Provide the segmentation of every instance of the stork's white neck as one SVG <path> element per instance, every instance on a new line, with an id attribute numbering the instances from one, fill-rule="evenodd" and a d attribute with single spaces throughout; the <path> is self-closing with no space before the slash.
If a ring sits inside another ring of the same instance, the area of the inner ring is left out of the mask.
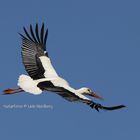
<path id="1" fill-rule="evenodd" d="M 84 87 L 83 87 L 79 89 L 77 89 L 77 91 L 79 94 L 83 94 L 88 92 L 88 88 Z"/>

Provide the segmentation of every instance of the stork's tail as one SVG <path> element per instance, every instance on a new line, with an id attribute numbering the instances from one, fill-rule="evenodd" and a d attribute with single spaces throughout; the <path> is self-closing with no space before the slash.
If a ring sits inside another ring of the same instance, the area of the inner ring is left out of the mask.
<path id="1" fill-rule="evenodd" d="M 38 87 L 37 86 L 38 82 L 35 80 L 34 80 L 30 77 L 26 75 L 23 75 L 23 74 L 19 76 L 18 82 L 18 86 L 20 87 L 26 92 L 36 95 L 38 95 L 42 93 L 42 90 Z"/>
<path id="2" fill-rule="evenodd" d="M 17 93 L 22 92 L 24 91 L 20 88 L 10 88 L 8 89 L 7 89 L 3 91 L 4 95 L 8 95 Z"/>

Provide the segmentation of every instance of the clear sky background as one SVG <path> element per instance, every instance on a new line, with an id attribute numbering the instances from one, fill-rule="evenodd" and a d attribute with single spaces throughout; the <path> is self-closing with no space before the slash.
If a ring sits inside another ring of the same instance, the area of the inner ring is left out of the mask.
<path id="1" fill-rule="evenodd" d="M 11 87 L 16 87 L 17 79 L 20 74 L 26 74 L 21 59 L 21 40 L 18 32 L 23 33 L 23 26 L 27 27 L 31 24 L 35 25 L 36 21 L 41 25 L 43 21 L 49 28 L 49 35 L 47 44 L 49 53 L 53 64 L 60 75 L 69 81 L 74 88 L 79 88 L 83 86 L 87 86 L 96 91 L 106 99 L 103 101 L 97 101 L 105 106 L 124 104 L 128 107 L 127 108 L 111 112 L 106 111 L 102 111 L 99 113 L 85 105 L 80 103 L 71 103 L 56 95 L 57 94 L 45 93 L 39 96 L 35 96 L 25 93 L 8 96 L 0 96 L 0 139 L 7 140 L 19 140 L 31 139 L 29 140 L 47 139 L 51 140 L 58 139 L 65 139 L 69 140 L 74 139 L 86 140 L 84 139 L 107 140 L 140 140 L 140 51 L 140 2 L 137 0 L 71 0 L 15 0 L 11 1 L 7 0 L 0 0 L 0 62 L 1 66 L 0 75 L 0 89 L 2 90 Z M 5 104 L 43 104 L 52 105 L 54 109 L 6 109 L 1 106 Z"/>

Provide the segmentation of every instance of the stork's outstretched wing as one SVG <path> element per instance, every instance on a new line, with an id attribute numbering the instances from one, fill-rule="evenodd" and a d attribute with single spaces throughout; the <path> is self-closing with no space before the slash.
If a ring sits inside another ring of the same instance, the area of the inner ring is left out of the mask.
<path id="1" fill-rule="evenodd" d="M 126 107 L 125 105 L 121 105 L 108 107 L 102 105 L 94 102 L 92 101 L 90 101 L 86 104 L 88 105 L 92 108 L 96 109 L 99 113 L 99 109 L 103 110 L 107 110 L 110 111 L 120 109 Z"/>
<path id="2" fill-rule="evenodd" d="M 23 63 L 27 72 L 31 78 L 35 79 L 34 80 L 42 78 L 54 77 L 58 76 L 55 70 L 52 65 L 50 60 L 48 56 L 48 53 L 46 49 L 46 44 L 48 33 L 48 29 L 47 29 L 44 34 L 44 24 L 43 22 L 41 29 L 40 33 L 39 34 L 38 24 L 36 24 L 35 31 L 35 35 L 32 26 L 31 24 L 30 26 L 30 35 L 27 31 L 25 27 L 23 28 L 25 33 L 25 35 L 20 34 L 22 37 L 22 57 Z"/>

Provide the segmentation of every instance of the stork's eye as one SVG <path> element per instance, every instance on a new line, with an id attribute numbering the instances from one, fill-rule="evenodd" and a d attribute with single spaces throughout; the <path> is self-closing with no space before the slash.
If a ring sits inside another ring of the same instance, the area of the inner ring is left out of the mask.
<path id="1" fill-rule="evenodd" d="M 91 92 L 90 88 L 89 90 L 88 88 L 88 92 Z"/>

